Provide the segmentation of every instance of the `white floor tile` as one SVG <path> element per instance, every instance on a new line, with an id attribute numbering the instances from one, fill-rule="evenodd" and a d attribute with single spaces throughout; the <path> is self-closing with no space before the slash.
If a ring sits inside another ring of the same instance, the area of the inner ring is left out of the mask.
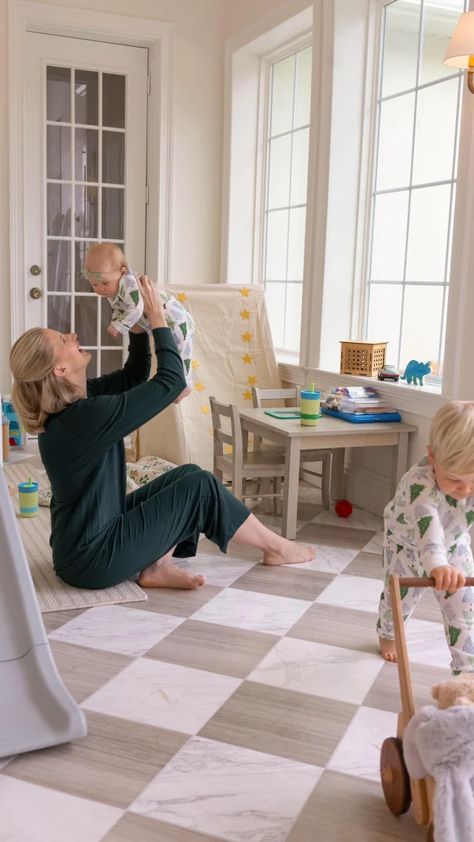
<path id="1" fill-rule="evenodd" d="M 227 587 L 243 575 L 246 571 L 255 566 L 255 561 L 236 558 L 222 554 L 218 556 L 200 553 L 198 557 L 192 559 L 182 560 L 174 560 L 179 567 L 195 574 L 201 574 L 205 576 L 206 584 L 221 587 Z"/>
<path id="2" fill-rule="evenodd" d="M 378 531 L 383 527 L 383 519 L 380 517 L 364 510 L 354 507 L 351 515 L 347 518 L 343 518 L 337 515 L 333 507 L 329 510 L 325 510 L 317 515 L 311 522 L 321 524 L 350 528 L 357 528 Z"/>
<path id="3" fill-rule="evenodd" d="M 85 700 L 82 707 L 101 713 L 167 729 L 192 734 L 198 731 L 233 693 L 240 684 L 242 680 L 223 675 L 144 658 L 133 662 L 105 685 Z"/>
<path id="4" fill-rule="evenodd" d="M 361 550 L 363 552 L 369 552 L 378 554 L 382 554 L 383 548 L 384 535 L 383 530 L 374 535 L 371 539 Z"/>
<path id="5" fill-rule="evenodd" d="M 358 555 L 359 551 L 355 549 L 342 548 L 320 545 L 314 545 L 316 550 L 316 555 L 314 559 L 308 562 L 302 564 L 298 564 L 298 569 L 304 568 L 321 572 L 325 572 L 337 574 L 341 573 L 350 562 Z"/>
<path id="6" fill-rule="evenodd" d="M 439 667 L 450 667 L 451 655 L 446 641 L 443 625 L 439 623 L 421 620 L 411 619 L 405 625 L 405 633 L 407 641 L 408 653 L 410 662 L 417 663 Z"/>
<path id="7" fill-rule="evenodd" d="M 357 704 L 361 704 L 384 664 L 383 660 L 380 656 L 339 647 L 288 638 L 281 638 L 247 678 L 257 682 L 290 690 Z"/>
<path id="8" fill-rule="evenodd" d="M 334 605 L 344 609 L 352 609 L 373 612 L 377 612 L 380 596 L 382 589 L 382 582 L 377 579 L 356 576 L 344 575 L 342 574 L 333 580 L 316 599 L 315 602 Z"/>
<path id="9" fill-rule="evenodd" d="M 184 622 L 184 618 L 150 612 L 114 605 L 92 608 L 86 611 L 49 634 L 50 639 L 72 644 L 134 656 L 141 656 Z"/>
<path id="10" fill-rule="evenodd" d="M 118 820 L 124 812 L 120 809 L 66 794 L 34 784 L 0 775 L 0 839 L 6 842 L 70 842 L 98 842 Z"/>
<path id="11" fill-rule="evenodd" d="M 312 603 L 308 601 L 240 590 L 235 587 L 219 594 L 199 609 L 192 615 L 192 619 L 250 630 L 264 632 L 279 635 L 284 635 L 304 613 Z"/>
<path id="12" fill-rule="evenodd" d="M 284 842 L 294 821 L 317 782 L 322 770 L 316 767 L 244 748 L 201 738 L 193 738 L 178 752 L 132 805 L 130 811 L 234 842 Z"/>
<path id="13" fill-rule="evenodd" d="M 328 764 L 327 768 L 335 771 L 380 782 L 380 752 L 383 741 L 388 737 L 396 736 L 397 730 L 397 714 L 390 712 L 371 708 L 361 707 L 357 711 Z"/>

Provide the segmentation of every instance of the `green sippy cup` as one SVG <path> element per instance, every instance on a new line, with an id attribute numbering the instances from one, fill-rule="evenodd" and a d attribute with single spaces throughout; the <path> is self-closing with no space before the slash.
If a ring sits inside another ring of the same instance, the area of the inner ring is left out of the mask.
<path id="1" fill-rule="evenodd" d="M 19 497 L 20 517 L 30 518 L 39 515 L 39 483 L 34 481 L 29 477 L 27 482 L 23 482 L 18 484 Z"/>
<path id="2" fill-rule="evenodd" d="M 304 426 L 315 426 L 320 415 L 320 391 L 314 390 L 314 383 L 310 383 L 310 390 L 302 390 L 300 394 L 300 423 Z"/>

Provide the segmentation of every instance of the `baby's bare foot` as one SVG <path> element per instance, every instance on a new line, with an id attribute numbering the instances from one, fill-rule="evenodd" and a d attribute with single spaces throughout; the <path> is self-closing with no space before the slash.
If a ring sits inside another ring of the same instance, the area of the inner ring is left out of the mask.
<path id="1" fill-rule="evenodd" d="M 192 574 L 176 566 L 169 559 L 165 559 L 156 562 L 143 570 L 138 579 L 138 583 L 141 587 L 148 588 L 194 589 L 204 584 L 205 580 L 204 576 Z"/>
<path id="2" fill-rule="evenodd" d="M 395 644 L 395 640 L 386 639 L 379 636 L 380 648 L 381 654 L 384 659 L 391 662 L 397 662 L 397 657 Z"/>
<path id="3" fill-rule="evenodd" d="M 307 562 L 312 560 L 315 556 L 315 548 L 311 545 L 306 545 L 295 543 L 286 539 L 282 538 L 279 548 L 264 553 L 263 560 L 263 564 L 273 566 Z"/>

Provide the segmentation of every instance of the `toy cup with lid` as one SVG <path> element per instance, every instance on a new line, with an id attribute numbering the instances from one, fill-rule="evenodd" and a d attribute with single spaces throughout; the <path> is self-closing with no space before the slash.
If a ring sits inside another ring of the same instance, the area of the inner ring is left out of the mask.
<path id="1" fill-rule="evenodd" d="M 314 389 L 314 383 L 312 383 L 309 390 L 301 390 L 300 397 L 300 421 L 302 426 L 315 426 L 320 415 L 320 391 Z"/>
<path id="2" fill-rule="evenodd" d="M 23 482 L 18 484 L 19 498 L 20 517 L 30 518 L 39 515 L 39 484 L 29 477 L 28 482 Z"/>

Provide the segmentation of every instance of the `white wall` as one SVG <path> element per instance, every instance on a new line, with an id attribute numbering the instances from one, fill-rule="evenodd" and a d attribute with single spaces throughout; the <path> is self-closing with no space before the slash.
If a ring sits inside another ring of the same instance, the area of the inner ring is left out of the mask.
<path id="1" fill-rule="evenodd" d="M 51 5 L 66 6 L 147 18 L 176 23 L 173 119 L 170 273 L 169 282 L 180 284 L 217 282 L 219 278 L 222 138 L 223 22 L 225 6 L 220 0 L 102 0 L 54 0 Z M 0 287 L 2 305 L 0 312 L 0 391 L 8 392 L 10 383 L 8 361 L 10 347 L 8 185 L 8 116 L 7 79 L 8 62 L 7 43 L 7 0 L 0 0 L 0 103 L 1 107 L 0 142 L 0 245 L 1 266 Z"/>

